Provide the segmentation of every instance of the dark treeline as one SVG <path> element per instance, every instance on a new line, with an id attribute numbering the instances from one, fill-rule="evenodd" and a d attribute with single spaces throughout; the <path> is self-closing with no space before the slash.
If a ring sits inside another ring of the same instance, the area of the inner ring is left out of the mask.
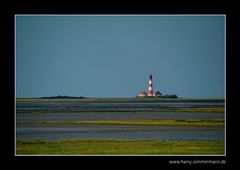
<path id="1" fill-rule="evenodd" d="M 40 99 L 81 99 L 86 97 L 80 96 L 79 97 L 73 96 L 65 96 L 57 95 L 59 96 L 54 96 L 44 97 L 40 97 Z"/>

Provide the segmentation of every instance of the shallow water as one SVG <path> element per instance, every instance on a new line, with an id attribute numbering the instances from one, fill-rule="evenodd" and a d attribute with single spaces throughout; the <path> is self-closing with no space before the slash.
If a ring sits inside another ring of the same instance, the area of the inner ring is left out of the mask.
<path id="1" fill-rule="evenodd" d="M 154 112 L 148 111 L 150 112 L 84 112 L 64 113 L 65 112 L 59 113 L 41 113 L 37 114 L 25 113 L 21 113 L 17 114 L 17 120 L 20 121 L 24 120 L 35 121 L 44 121 L 48 120 L 53 121 L 70 121 L 75 120 L 73 121 L 80 120 L 78 121 L 91 120 L 120 120 L 147 119 L 169 119 L 178 120 L 197 119 L 204 120 L 213 119 L 217 119 L 224 118 L 224 113 L 215 113 L 193 112 Z"/>
<path id="2" fill-rule="evenodd" d="M 136 126 L 116 125 L 108 126 L 104 126 L 85 126 L 63 127 L 19 127 L 17 130 L 17 139 L 22 139 L 26 138 L 33 139 L 54 139 L 77 138 L 100 138 L 121 139 L 151 139 L 174 140 L 224 140 L 224 133 L 223 129 L 219 128 L 194 127 L 169 126 Z"/>
<path id="3" fill-rule="evenodd" d="M 16 113 L 16 122 L 22 121 L 25 122 L 32 121 L 30 122 L 39 121 L 70 121 L 101 120 L 140 120 L 168 119 L 179 120 L 198 119 L 203 120 L 220 119 L 224 119 L 224 113 L 189 112 L 154 112 L 150 110 L 165 108 L 180 108 L 185 107 L 189 108 L 200 107 L 223 107 L 225 103 L 221 102 L 206 101 L 204 102 L 184 102 L 175 100 L 171 102 L 154 102 L 150 103 L 142 102 L 134 102 L 100 103 L 92 102 L 88 103 L 72 102 L 17 102 Z M 17 124 L 16 129 L 16 135 L 17 139 L 33 138 L 44 139 L 54 139 L 77 138 L 99 138 L 122 139 L 152 139 L 175 140 L 224 140 L 224 128 L 219 128 L 180 126 L 158 126 L 114 125 L 92 125 L 87 126 L 83 125 L 79 126 L 50 126 L 42 124 L 38 125 L 22 124 Z"/>
<path id="4" fill-rule="evenodd" d="M 213 101 L 200 102 L 194 101 L 196 102 L 185 102 L 178 100 L 180 101 L 165 102 L 167 101 L 155 102 L 148 103 L 146 102 L 139 102 L 135 103 L 129 102 L 121 102 L 123 103 L 117 102 L 109 102 L 111 103 L 106 102 L 102 103 L 103 102 L 54 102 L 56 103 L 50 102 L 17 102 L 17 111 L 23 111 L 27 112 L 32 111 L 37 111 L 58 112 L 67 112 L 65 111 L 72 112 L 97 111 L 101 110 L 102 111 L 138 111 L 147 110 L 149 111 L 157 109 L 178 108 L 186 108 L 203 107 L 207 108 L 208 107 L 224 107 L 224 102 L 211 102 Z"/>

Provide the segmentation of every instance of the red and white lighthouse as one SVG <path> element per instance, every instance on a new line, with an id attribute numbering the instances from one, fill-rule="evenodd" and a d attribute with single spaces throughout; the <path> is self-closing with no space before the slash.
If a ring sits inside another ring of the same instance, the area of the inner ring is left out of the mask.
<path id="1" fill-rule="evenodd" d="M 152 79 L 152 75 L 150 73 L 149 78 L 149 87 L 148 96 L 153 96 L 153 90 Z"/>

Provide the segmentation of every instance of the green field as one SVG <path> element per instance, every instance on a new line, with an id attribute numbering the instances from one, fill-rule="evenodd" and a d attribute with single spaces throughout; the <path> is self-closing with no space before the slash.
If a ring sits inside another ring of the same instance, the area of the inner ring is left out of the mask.
<path id="1" fill-rule="evenodd" d="M 212 127 L 224 127 L 224 120 L 222 119 L 202 120 L 149 120 L 143 119 L 145 120 L 103 120 L 83 121 L 32 121 L 34 122 L 28 121 L 18 121 L 17 123 L 18 125 L 22 124 L 22 125 L 26 124 L 39 125 L 49 125 L 47 126 L 55 125 L 61 126 L 69 125 L 67 126 L 75 125 L 73 126 L 80 125 L 130 125 L 145 125 L 164 126 L 193 126 Z"/>
<path id="2" fill-rule="evenodd" d="M 55 140 L 40 140 L 27 139 L 23 140 L 17 140 L 16 155 L 35 155 L 33 154 L 41 155 L 98 155 L 105 155 L 103 154 L 112 155 L 125 155 L 123 154 L 134 155 L 179 155 L 224 155 L 224 141 L 210 140 L 212 141 L 202 140 L 204 141 L 181 140 L 156 140 L 158 139 L 150 140 L 122 140 L 100 139 L 77 139 Z"/>

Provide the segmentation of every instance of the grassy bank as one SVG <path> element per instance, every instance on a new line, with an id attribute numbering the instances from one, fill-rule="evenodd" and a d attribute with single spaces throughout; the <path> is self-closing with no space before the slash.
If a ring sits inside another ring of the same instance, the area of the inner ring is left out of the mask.
<path id="1" fill-rule="evenodd" d="M 224 154 L 224 141 L 209 141 L 205 140 L 205 141 L 178 140 L 174 141 L 160 140 L 130 140 L 92 139 L 77 139 L 55 140 L 42 140 L 27 139 L 23 140 L 17 140 L 16 147 L 16 154 L 24 155 L 25 154 L 32 155 L 30 154 L 43 155 L 51 154 L 64 155 L 85 155 L 92 154 L 90 155 L 113 154 L 121 154 L 154 155 L 184 155 L 182 154 L 191 155 L 213 155 Z"/>
<path id="2" fill-rule="evenodd" d="M 146 125 L 165 126 L 193 126 L 212 127 L 224 127 L 224 120 L 222 119 L 215 119 L 211 120 L 104 120 L 84 121 L 18 121 L 17 124 L 19 125 L 23 124 L 24 125 L 30 124 L 35 125 L 33 124 L 40 125 L 50 125 L 48 126 L 55 125 L 59 125 L 57 126 L 64 125 L 75 125 L 73 126 L 82 125 Z"/>

